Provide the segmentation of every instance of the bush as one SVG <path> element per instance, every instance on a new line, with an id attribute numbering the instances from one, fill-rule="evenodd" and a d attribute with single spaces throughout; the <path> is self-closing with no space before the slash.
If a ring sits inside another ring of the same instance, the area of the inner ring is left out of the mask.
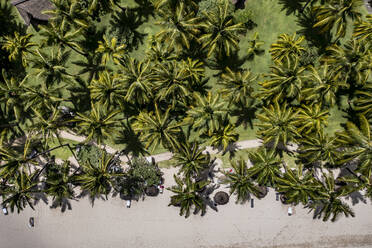
<path id="1" fill-rule="evenodd" d="M 201 0 L 199 3 L 199 7 L 198 16 L 201 16 L 202 12 L 215 13 L 217 13 L 217 9 L 218 5 L 223 5 L 225 1 L 227 1 L 229 2 L 228 11 L 228 15 L 232 15 L 234 11 L 234 6 L 231 2 L 230 0 Z"/>
<path id="2" fill-rule="evenodd" d="M 234 18 L 235 23 L 241 23 L 248 24 L 253 22 L 253 13 L 250 9 L 246 8 L 244 9 L 240 9 L 234 12 L 233 16 Z"/>
<path id="3" fill-rule="evenodd" d="M 88 163 L 89 160 L 92 165 L 98 165 L 101 159 L 103 154 L 103 150 L 93 145 L 85 145 L 81 146 L 77 153 L 77 157 L 79 161 L 79 163 L 86 164 L 84 163 Z"/>
<path id="4" fill-rule="evenodd" d="M 162 179 L 162 174 L 157 165 L 155 163 L 155 165 L 149 162 L 144 158 L 142 157 L 138 157 L 140 158 L 136 158 L 132 159 L 128 173 L 129 174 L 136 178 L 141 178 L 146 186 L 158 185 L 159 183 Z"/>

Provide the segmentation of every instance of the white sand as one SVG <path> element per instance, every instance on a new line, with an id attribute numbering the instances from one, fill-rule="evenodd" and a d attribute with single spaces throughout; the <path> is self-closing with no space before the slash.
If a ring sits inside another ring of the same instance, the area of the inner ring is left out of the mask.
<path id="1" fill-rule="evenodd" d="M 61 247 L 82 248 L 104 248 L 108 247 L 153 248 L 260 248 L 268 247 L 283 248 L 310 248 L 372 247 L 372 208 L 371 204 L 360 203 L 352 207 L 356 211 L 357 218 L 342 218 L 335 223 L 328 222 L 324 223 L 320 220 L 313 220 L 311 214 L 307 214 L 307 210 L 299 206 L 295 207 L 294 215 L 289 217 L 287 213 L 287 207 L 275 200 L 275 194 L 271 188 L 269 194 L 262 200 L 255 200 L 255 207 L 250 209 L 250 204 L 236 205 L 232 199 L 228 205 L 218 207 L 218 214 L 209 208 L 205 217 L 193 216 L 187 219 L 178 215 L 178 208 L 168 207 L 170 192 L 166 190 L 156 198 L 148 198 L 144 201 L 133 202 L 130 209 L 125 208 L 125 202 L 116 198 L 105 201 L 97 200 L 93 208 L 87 199 L 82 199 L 78 202 L 72 202 L 72 209 L 62 213 L 58 210 L 52 210 L 43 203 L 39 203 L 34 212 L 29 208 L 20 214 L 0 215 L 0 248 L 57 248 Z M 165 170 L 166 186 L 173 185 L 172 176 L 176 169 Z M 35 226 L 32 230 L 26 225 L 30 216 L 35 217 Z"/>

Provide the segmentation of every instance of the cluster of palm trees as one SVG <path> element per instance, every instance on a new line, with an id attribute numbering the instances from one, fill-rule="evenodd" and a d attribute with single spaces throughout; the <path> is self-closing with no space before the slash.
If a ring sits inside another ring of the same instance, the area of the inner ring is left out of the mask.
<path id="1" fill-rule="evenodd" d="M 282 193 L 286 203 L 305 204 L 326 220 L 333 214 L 332 221 L 341 213 L 353 215 L 352 211 L 340 198 L 363 188 L 371 197 L 371 116 L 371 71 L 372 65 L 371 38 L 371 15 L 364 19 L 358 11 L 360 0 L 339 0 L 311 1 L 302 5 L 304 15 L 310 12 L 316 17 L 313 28 L 321 34 L 328 32 L 336 37 L 325 48 L 307 40 L 306 35 L 282 34 L 269 50 L 273 62 L 267 74 L 258 75 L 235 64 L 234 58 L 239 50 L 239 42 L 247 31 L 246 24 L 235 21 L 229 0 L 218 1 L 213 11 L 200 10 L 197 0 L 166 0 L 138 1 L 142 10 L 121 7 L 119 1 L 73 0 L 52 0 L 56 8 L 47 12 L 51 17 L 47 26 L 40 26 L 39 33 L 25 34 L 17 31 L 4 37 L 1 44 L 10 62 L 21 64 L 25 73 L 3 70 L 0 82 L 0 120 L 1 159 L 0 169 L 3 204 L 19 210 L 30 204 L 42 193 L 55 197 L 55 207 L 74 198 L 74 186 L 89 193 L 92 199 L 115 192 L 121 192 L 117 185 L 127 192 L 137 192 L 133 186 L 138 181 L 130 179 L 124 172 L 112 170 L 118 164 L 113 157 L 106 154 L 96 163 L 86 162 L 75 168 L 67 162 L 57 166 L 48 150 L 67 146 L 75 157 L 74 149 L 60 138 L 60 131 L 66 130 L 86 136 L 85 142 L 103 145 L 114 142 L 126 145 L 122 153 L 136 157 L 163 148 L 171 151 L 180 170 L 175 177 L 177 185 L 168 189 L 174 192 L 169 205 L 181 206 L 180 214 L 188 217 L 192 211 L 205 213 L 208 202 L 204 193 L 210 182 L 205 174 L 212 166 L 211 156 L 203 152 L 205 145 L 210 145 L 224 153 L 228 152 L 239 137 L 236 127 L 249 123 L 253 128 L 253 120 L 257 117 L 258 137 L 262 139 L 264 146 L 249 155 L 252 166 L 247 161 L 239 160 L 232 162 L 233 173 L 226 173 L 226 183 L 231 186 L 231 194 L 236 193 L 238 201 L 244 202 L 252 194 L 262 198 L 266 187 L 273 187 Z M 149 35 L 147 45 L 140 59 L 131 56 L 132 46 L 113 34 L 99 30 L 102 23 L 101 17 L 118 19 L 122 15 L 135 14 L 141 20 L 147 21 L 145 8 L 151 11 L 161 29 L 156 35 Z M 343 132 L 333 133 L 326 132 L 331 109 L 346 103 L 349 121 Z M 253 58 L 262 54 L 258 33 L 254 32 L 247 56 Z M 297 157 L 298 169 L 288 168 L 283 160 L 283 152 Z M 335 179 L 331 171 L 336 168 L 347 169 L 348 175 Z M 355 22 L 353 36 L 345 41 L 346 31 L 351 19 Z M 298 150 L 288 149 L 289 144 L 298 144 Z M 52 147 L 54 138 L 58 140 L 60 146 Z M 209 82 L 210 76 L 217 82 L 213 85 Z M 308 56 L 315 51 L 317 56 Z"/>

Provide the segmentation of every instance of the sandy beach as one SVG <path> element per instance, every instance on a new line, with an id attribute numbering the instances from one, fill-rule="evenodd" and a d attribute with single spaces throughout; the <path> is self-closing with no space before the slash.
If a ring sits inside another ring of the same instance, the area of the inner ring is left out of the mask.
<path id="1" fill-rule="evenodd" d="M 84 248 L 132 247 L 137 248 L 249 248 L 311 248 L 372 247 L 372 207 L 370 202 L 364 203 L 360 202 L 353 206 L 357 218 L 342 218 L 335 223 L 312 220 L 312 215 L 300 206 L 295 207 L 294 216 L 287 216 L 287 207 L 275 199 L 275 193 L 271 188 L 269 194 L 262 200 L 255 199 L 255 206 L 235 204 L 232 198 L 227 205 L 218 207 L 218 213 L 209 208 L 206 216 L 192 216 L 187 219 L 178 215 L 178 208 L 168 207 L 170 192 L 166 191 L 155 198 L 147 197 L 145 201 L 133 202 L 131 208 L 125 208 L 125 202 L 117 198 L 111 198 L 107 201 L 97 200 L 92 208 L 87 198 L 82 199 L 78 202 L 72 202 L 72 210 L 61 213 L 59 209 L 51 209 L 43 203 L 39 203 L 35 208 L 36 212 L 29 208 L 19 214 L 14 213 L 7 216 L 0 215 L 0 248 L 26 248 L 30 247 L 47 248 L 77 247 Z M 164 170 L 166 179 L 165 186 L 173 185 L 172 175 L 176 169 Z M 35 227 L 30 229 L 27 225 L 28 217 L 35 217 Z"/>

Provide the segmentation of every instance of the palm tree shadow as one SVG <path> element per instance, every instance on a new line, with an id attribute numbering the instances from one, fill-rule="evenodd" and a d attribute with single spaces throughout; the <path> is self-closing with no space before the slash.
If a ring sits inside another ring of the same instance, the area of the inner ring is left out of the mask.
<path id="1" fill-rule="evenodd" d="M 135 4 L 140 5 L 132 10 L 135 11 L 137 15 L 144 18 L 144 22 L 146 22 L 148 21 L 150 16 L 154 17 L 155 15 L 154 13 L 155 9 L 151 1 L 147 0 L 135 0 Z"/>
<path id="2" fill-rule="evenodd" d="M 91 104 L 90 106 L 91 101 L 90 96 L 90 91 L 85 80 L 84 80 L 79 77 L 77 77 L 75 81 L 76 81 L 77 85 L 67 88 L 72 92 L 71 95 L 72 95 L 71 100 L 74 107 L 77 112 L 84 112 L 90 109 Z"/>
<path id="3" fill-rule="evenodd" d="M 234 106 L 231 111 L 231 115 L 237 117 L 237 119 L 235 125 L 238 126 L 243 125 L 244 129 L 247 129 L 249 124 L 250 129 L 254 129 L 253 121 L 256 117 L 256 112 L 259 108 L 259 107 L 256 103 L 256 99 L 252 98 L 249 98 L 249 99 L 235 103 L 234 102 Z"/>
<path id="4" fill-rule="evenodd" d="M 139 26 L 143 24 L 144 22 L 141 17 L 135 10 L 131 9 L 127 9 L 126 11 L 117 11 L 112 15 L 112 19 L 110 21 L 110 33 L 114 35 L 118 40 L 118 42 L 122 44 L 126 44 L 126 49 L 130 52 L 139 47 L 139 45 L 144 43 L 144 39 L 147 34 L 141 33 L 137 30 Z"/>
<path id="5" fill-rule="evenodd" d="M 115 142 L 117 144 L 124 144 L 125 148 L 120 151 L 125 155 L 127 155 L 131 154 L 136 157 L 143 155 L 148 154 L 143 144 L 140 140 L 140 135 L 135 133 L 130 124 L 123 124 L 123 127 L 120 132 L 118 137 L 116 137 Z"/>
<path id="6" fill-rule="evenodd" d="M 282 6 L 281 12 L 282 11 L 286 11 L 286 15 L 297 14 L 295 13 L 301 11 L 302 7 L 301 1 L 295 0 L 279 0 L 279 2 Z"/>
<path id="7" fill-rule="evenodd" d="M 236 71 L 248 60 L 249 56 L 244 56 L 243 58 L 239 58 L 238 51 L 234 51 L 230 53 L 230 56 L 224 53 L 219 54 L 221 55 L 216 55 L 214 58 L 209 60 L 207 64 L 208 64 L 209 68 L 213 69 L 214 70 L 218 70 L 219 72 L 212 76 L 219 76 L 224 72 L 226 67 L 229 67 L 232 71 Z"/>
<path id="8" fill-rule="evenodd" d="M 100 29 L 95 26 L 92 25 L 88 27 L 88 28 L 84 33 L 83 37 L 84 39 L 83 40 L 79 42 L 79 44 L 83 49 L 85 51 L 89 54 L 94 54 L 96 50 L 98 47 L 98 42 L 101 41 L 104 33 L 104 29 Z"/>

